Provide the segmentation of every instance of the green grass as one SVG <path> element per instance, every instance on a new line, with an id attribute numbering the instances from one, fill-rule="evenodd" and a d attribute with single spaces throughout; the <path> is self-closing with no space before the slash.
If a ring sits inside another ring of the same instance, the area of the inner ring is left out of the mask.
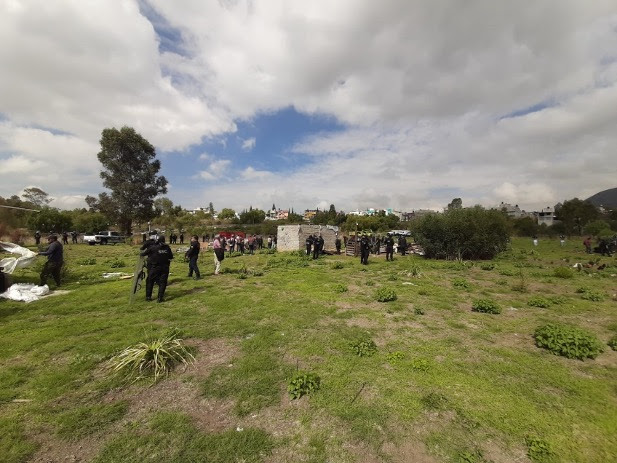
<path id="1" fill-rule="evenodd" d="M 617 454 L 617 406 L 615 399 L 617 352 L 607 347 L 595 360 L 578 361 L 556 356 L 534 345 L 533 333 L 538 326 L 557 323 L 580 327 L 606 344 L 617 333 L 617 317 L 613 299 L 617 258 L 601 258 L 610 267 L 602 272 L 574 272 L 565 279 L 559 275 L 573 262 L 585 262 L 587 257 L 572 239 L 563 249 L 557 241 L 543 240 L 535 250 L 527 240 L 513 240 L 513 248 L 490 263 L 431 262 L 413 255 L 390 262 L 371 256 L 368 267 L 347 256 L 326 256 L 314 261 L 298 254 L 284 253 L 233 256 L 223 261 L 224 274 L 213 276 L 212 253 L 200 255 L 201 281 L 186 279 L 187 265 L 175 254 L 165 304 L 146 303 L 142 289 L 133 305 L 129 305 L 130 280 L 104 280 L 102 272 L 133 270 L 138 248 L 125 245 L 98 247 L 66 245 L 67 293 L 30 304 L 0 300 L 0 453 L 7 462 L 25 462 L 40 449 L 41 436 L 59 448 L 69 443 L 74 449 L 94 438 L 99 444 L 93 456 L 95 462 L 188 461 L 342 461 L 397 461 L 391 449 L 405 442 L 419 440 L 436 461 L 514 461 L 525 453 L 533 461 L 570 462 L 608 462 Z M 158 338 L 177 326 L 188 343 L 207 346 L 195 352 L 195 365 L 176 369 L 153 386 L 151 381 L 132 383 L 108 375 L 105 365 L 114 354 L 143 340 Z M 320 377 L 320 389 L 291 401 L 287 388 L 298 372 L 305 371 Z M 224 410 L 223 427 L 204 427 L 198 417 L 209 413 L 203 404 Z M 503 310 L 497 317 L 469 310 L 477 300 L 491 300 Z M 13 277 L 18 282 L 36 282 L 42 259 L 35 268 L 19 270 Z M 383 287 L 394 291 L 397 299 L 386 304 L 376 301 L 376 292 Z M 370 339 L 372 355 L 359 355 L 351 346 Z M 141 402 L 151 394 L 158 401 L 147 406 Z M 223 353 L 207 350 L 220 343 Z M 195 412 L 182 412 L 181 405 Z"/>

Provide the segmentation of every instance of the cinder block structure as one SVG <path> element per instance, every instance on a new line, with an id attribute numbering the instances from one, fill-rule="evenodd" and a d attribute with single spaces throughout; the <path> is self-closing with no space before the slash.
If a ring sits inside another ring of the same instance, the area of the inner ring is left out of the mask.
<path id="1" fill-rule="evenodd" d="M 305 244 L 306 238 L 310 235 L 321 234 L 324 240 L 324 250 L 329 251 L 335 251 L 335 245 L 336 235 L 339 227 L 314 225 L 284 225 L 278 226 L 277 233 L 277 251 L 285 251 L 306 250 Z"/>

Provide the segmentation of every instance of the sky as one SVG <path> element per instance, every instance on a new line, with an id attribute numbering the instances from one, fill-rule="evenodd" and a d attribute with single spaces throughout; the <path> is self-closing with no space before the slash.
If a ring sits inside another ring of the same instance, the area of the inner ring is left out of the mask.
<path id="1" fill-rule="evenodd" d="M 105 191 L 100 178 L 99 141 L 103 128 L 131 126 L 154 145 L 169 183 L 167 197 L 186 208 L 206 207 L 211 201 L 215 208 L 293 208 L 298 211 L 335 205 L 337 209 L 393 208 L 398 210 L 441 209 L 458 196 L 465 206 L 480 204 L 489 208 L 505 201 L 532 212 L 574 197 L 585 198 L 605 189 L 617 187 L 617 1 L 547 0 L 539 1 L 449 0 L 173 0 L 0 0 L 0 197 L 21 193 L 25 187 L 37 186 L 53 196 L 52 207 L 69 208 L 85 206 L 84 197 Z"/>

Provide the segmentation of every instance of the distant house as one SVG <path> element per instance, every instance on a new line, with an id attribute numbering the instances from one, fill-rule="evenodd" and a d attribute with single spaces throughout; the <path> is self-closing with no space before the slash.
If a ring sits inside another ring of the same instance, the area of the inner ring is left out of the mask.
<path id="1" fill-rule="evenodd" d="M 313 218 L 314 218 L 318 211 L 317 209 L 313 210 L 310 210 L 308 209 L 304 211 L 303 218 L 304 221 L 309 221 Z"/>
<path id="2" fill-rule="evenodd" d="M 273 207 L 271 210 L 266 211 L 266 215 L 265 219 L 268 220 L 287 220 L 289 215 L 289 210 L 287 210 L 277 209 Z"/>
<path id="3" fill-rule="evenodd" d="M 548 226 L 552 226 L 556 222 L 554 209 L 549 206 L 544 208 L 539 212 L 535 213 L 537 220 L 538 225 L 546 224 Z"/>

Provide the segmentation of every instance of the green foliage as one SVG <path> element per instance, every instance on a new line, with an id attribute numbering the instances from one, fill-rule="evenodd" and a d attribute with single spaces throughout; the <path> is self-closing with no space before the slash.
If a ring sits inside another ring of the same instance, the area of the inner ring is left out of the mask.
<path id="1" fill-rule="evenodd" d="M 45 207 L 39 213 L 31 214 L 28 220 L 28 228 L 33 231 L 39 230 L 43 235 L 48 232 L 61 233 L 70 230 L 73 225 L 70 213 L 66 211 L 61 211 L 55 208 Z"/>
<path id="2" fill-rule="evenodd" d="M 414 310 L 414 314 L 417 315 L 424 315 L 425 313 L 425 311 L 420 307 L 415 307 Z"/>
<path id="3" fill-rule="evenodd" d="M 617 335 L 615 336 L 614 336 L 609 340 L 607 344 L 612 350 L 617 351 Z"/>
<path id="4" fill-rule="evenodd" d="M 584 234 L 593 236 L 597 237 L 600 236 L 604 236 L 608 232 L 611 236 L 611 228 L 609 223 L 603 220 L 596 220 L 588 223 L 584 228 Z"/>
<path id="5" fill-rule="evenodd" d="M 457 456 L 457 463 L 485 463 L 486 461 L 483 456 L 482 452 L 478 450 L 472 451 L 466 451 L 460 452 Z"/>
<path id="6" fill-rule="evenodd" d="M 549 444 L 549 443 L 542 439 L 537 437 L 529 436 L 525 438 L 525 442 L 527 447 L 527 454 L 531 460 L 535 463 L 546 463 L 551 461 L 553 453 Z"/>
<path id="7" fill-rule="evenodd" d="M 366 339 L 362 340 L 358 340 L 351 344 L 351 348 L 354 354 L 361 357 L 369 357 L 374 355 L 377 351 L 377 347 L 374 341 L 370 339 Z"/>
<path id="8" fill-rule="evenodd" d="M 309 395 L 320 389 L 321 383 L 320 377 L 312 373 L 297 373 L 289 382 L 288 391 L 292 399 L 298 399 L 305 395 Z"/>
<path id="9" fill-rule="evenodd" d="M 586 226 L 590 222 L 594 221 L 599 217 L 599 213 L 596 207 L 587 201 L 584 201 L 577 198 L 564 201 L 561 207 L 555 209 L 557 219 L 560 220 L 564 225 L 566 230 L 566 234 L 576 233 L 580 235 L 582 232 L 581 228 Z"/>
<path id="10" fill-rule="evenodd" d="M 528 300 L 528 305 L 532 307 L 544 308 L 548 308 L 551 304 L 549 300 L 541 296 L 534 296 Z"/>
<path id="11" fill-rule="evenodd" d="M 112 371 L 125 373 L 130 378 L 138 379 L 148 376 L 153 376 L 155 382 L 163 375 L 167 376 L 176 364 L 189 364 L 194 361 L 194 357 L 185 346 L 177 330 L 173 330 L 160 338 L 142 342 L 127 348 L 113 357 L 108 362 L 108 366 Z"/>
<path id="12" fill-rule="evenodd" d="M 339 269 L 343 269 L 344 268 L 344 264 L 342 262 L 338 261 L 336 262 L 334 262 L 331 266 L 331 268 L 335 270 Z"/>
<path id="13" fill-rule="evenodd" d="M 404 353 L 399 351 L 394 351 L 396 352 L 389 352 L 386 356 L 386 360 L 391 364 L 395 364 L 404 359 L 405 358 L 405 354 Z"/>
<path id="14" fill-rule="evenodd" d="M 501 313 L 501 308 L 495 301 L 488 299 L 479 299 L 474 301 L 472 305 L 472 311 L 493 314 L 497 314 Z"/>
<path id="15" fill-rule="evenodd" d="M 481 260 L 494 258 L 498 253 L 507 249 L 509 238 L 509 232 L 507 218 L 498 210 L 486 210 L 479 206 L 467 209 L 451 209 L 442 214 L 429 214 L 415 221 L 412 230 L 415 240 L 424 248 L 426 258 L 438 258 L 463 260 L 474 259 Z"/>
<path id="16" fill-rule="evenodd" d="M 254 209 L 250 208 L 249 210 L 245 210 L 240 213 L 240 222 L 244 224 L 258 224 L 264 222 L 266 215 L 264 211 L 259 209 Z"/>
<path id="17" fill-rule="evenodd" d="M 117 259 L 113 261 L 109 264 L 110 269 L 111 268 L 121 268 L 126 267 L 126 265 L 125 261 L 118 259 Z"/>
<path id="18" fill-rule="evenodd" d="M 424 372 L 429 370 L 430 368 L 430 364 L 428 360 L 420 358 L 416 359 L 413 359 L 410 364 L 410 369 L 414 371 L 420 371 Z"/>
<path id="19" fill-rule="evenodd" d="M 534 334 L 535 341 L 537 346 L 548 350 L 555 355 L 560 355 L 572 359 L 576 359 L 583 360 L 587 358 L 595 359 L 603 350 L 602 344 L 594 335 L 576 327 L 560 324 L 548 324 L 537 328 Z"/>
<path id="20" fill-rule="evenodd" d="M 87 198 L 90 206 L 118 223 L 123 233 L 127 234 L 131 231 L 133 219 L 145 222 L 155 217 L 154 200 L 157 195 L 167 192 L 167 181 L 165 177 L 157 175 L 161 166 L 160 161 L 156 159 L 155 147 L 132 128 L 125 126 L 119 130 L 114 128 L 107 128 L 102 131 L 100 143 L 101 149 L 97 156 L 103 167 L 100 175 L 103 181 L 104 187 L 110 190 L 111 194 L 101 193 L 97 200 L 91 197 Z"/>
<path id="21" fill-rule="evenodd" d="M 375 297 L 378 302 L 388 302 L 393 301 L 397 299 L 397 295 L 396 292 L 391 288 L 383 287 L 376 290 Z"/>
<path id="22" fill-rule="evenodd" d="M 567 267 L 558 267 L 553 270 L 553 276 L 558 277 L 556 278 L 570 279 L 574 277 L 574 272 L 571 268 Z"/>
<path id="23" fill-rule="evenodd" d="M 434 392 L 430 392 L 422 397 L 420 401 L 426 409 L 431 410 L 445 410 L 449 404 L 449 400 L 443 395 L 439 393 Z"/>
<path id="24" fill-rule="evenodd" d="M 89 266 L 90 265 L 96 265 L 97 261 L 96 262 L 96 258 L 84 258 L 86 259 L 81 259 L 75 262 L 79 265 Z"/>
<path id="25" fill-rule="evenodd" d="M 333 287 L 333 291 L 337 293 L 343 293 L 348 291 L 348 289 L 346 285 L 342 284 L 335 284 Z"/>
<path id="26" fill-rule="evenodd" d="M 589 290 L 587 291 L 586 291 L 581 294 L 581 298 L 587 300 L 595 302 L 603 301 L 604 297 L 601 293 L 594 291 Z"/>
<path id="27" fill-rule="evenodd" d="M 452 280 L 452 282 L 453 286 L 460 289 L 466 289 L 466 290 L 471 288 L 471 284 L 466 280 L 463 278 L 457 277 Z"/>
<path id="28" fill-rule="evenodd" d="M 2 461 L 6 463 L 19 463 L 28 461 L 30 456 L 35 452 L 37 446 L 34 442 L 27 439 L 26 434 L 20 420 L 0 417 L 0 428 L 3 432 L 0 432 L 0 449 L 2 449 Z"/>
<path id="29" fill-rule="evenodd" d="M 495 268 L 495 264 L 491 263 L 484 263 L 480 265 L 480 267 L 482 270 L 489 271 L 493 270 Z"/>

